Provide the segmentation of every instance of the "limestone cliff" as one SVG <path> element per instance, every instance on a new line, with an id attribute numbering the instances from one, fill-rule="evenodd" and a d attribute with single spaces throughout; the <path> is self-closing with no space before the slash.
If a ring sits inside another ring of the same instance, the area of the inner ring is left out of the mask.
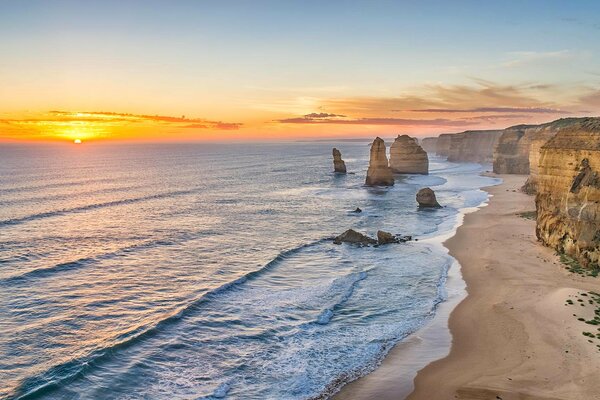
<path id="1" fill-rule="evenodd" d="M 476 162 L 483 163 L 492 161 L 494 149 L 498 140 L 502 133 L 500 130 L 483 130 L 479 131 L 467 131 L 460 133 L 450 135 L 450 146 L 448 154 L 448 161 L 469 162 Z"/>
<path id="2" fill-rule="evenodd" d="M 438 138 L 436 137 L 426 137 L 421 140 L 421 147 L 428 153 L 434 153 L 436 152 L 437 142 Z"/>
<path id="3" fill-rule="evenodd" d="M 436 154 L 440 156 L 447 157 L 448 157 L 450 150 L 450 146 L 451 138 L 453 134 L 440 134 L 437 141 L 436 142 Z"/>
<path id="4" fill-rule="evenodd" d="M 579 118 L 562 124 L 555 136 L 542 146 L 539 155 L 537 183 L 536 208 L 537 212 L 536 235 L 543 243 L 574 258 L 584 266 L 597 268 L 600 255 L 600 118 Z"/>
<path id="5" fill-rule="evenodd" d="M 493 169 L 495 173 L 506 174 L 531 174 L 524 186 L 523 189 L 527 194 L 535 194 L 537 185 L 538 165 L 540 157 L 540 150 L 545 143 L 554 136 L 562 129 L 578 123 L 584 119 L 580 118 L 565 118 L 543 124 L 537 125 L 521 125 L 515 126 L 505 129 L 494 152 L 494 162 Z"/>
<path id="6" fill-rule="evenodd" d="M 418 143 L 416 139 L 406 135 L 398 135 L 394 142 L 390 148 L 390 158 L 389 165 L 393 173 L 410 174 L 428 174 L 428 165 L 429 163 L 427 153 Z"/>
<path id="7" fill-rule="evenodd" d="M 341 153 L 337 148 L 333 148 L 333 154 L 334 172 L 338 173 L 342 173 L 345 174 L 346 172 L 346 168 L 345 163 L 342 159 Z"/>
<path id="8" fill-rule="evenodd" d="M 505 129 L 500 137 L 493 156 L 493 172 L 501 174 L 529 174 L 529 145 L 530 141 L 526 138 L 526 130 L 531 127 L 523 124 Z"/>
<path id="9" fill-rule="evenodd" d="M 561 128 L 577 122 L 578 118 L 564 118 L 548 123 L 537 125 L 521 125 L 515 126 L 505 129 L 494 152 L 494 164 L 493 168 L 494 172 L 502 174 L 529 174 L 532 168 L 536 168 L 539 157 L 539 151 L 541 147 L 561 129 Z M 531 183 L 532 190 L 536 184 Z"/>
<path id="10" fill-rule="evenodd" d="M 394 180 L 391 169 L 390 170 L 386 153 L 386 147 L 384 141 L 378 137 L 372 143 L 370 151 L 370 157 L 366 180 L 366 185 L 373 186 L 389 186 L 394 185 Z"/>

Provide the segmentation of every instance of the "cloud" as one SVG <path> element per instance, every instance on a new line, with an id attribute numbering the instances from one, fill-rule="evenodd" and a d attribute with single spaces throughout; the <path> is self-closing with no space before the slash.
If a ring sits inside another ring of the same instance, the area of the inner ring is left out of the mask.
<path id="1" fill-rule="evenodd" d="M 380 117 L 378 118 L 369 117 L 349 119 L 332 119 L 328 118 L 322 119 L 314 119 L 302 117 L 291 118 L 276 120 L 276 122 L 287 124 L 330 124 L 353 125 L 380 125 L 403 126 L 463 126 L 472 125 L 476 123 L 463 120 L 437 119 L 415 119 L 393 118 Z"/>
<path id="2" fill-rule="evenodd" d="M 100 126 L 113 126 L 120 125 L 149 123 L 169 126 L 178 128 L 197 129 L 234 130 L 239 128 L 244 124 L 235 122 L 226 122 L 209 120 L 201 118 L 188 118 L 185 116 L 177 117 L 173 116 L 157 115 L 136 114 L 101 111 L 64 111 L 52 110 L 45 114 L 34 118 L 24 118 L 0 119 L 0 123 L 4 124 L 19 125 L 35 125 L 58 126 L 84 124 L 94 124 Z"/>
<path id="3" fill-rule="evenodd" d="M 516 113 L 539 114 L 571 114 L 571 112 L 553 108 L 533 107 L 476 107 L 478 108 L 456 109 L 433 108 L 425 109 L 413 109 L 408 111 L 417 112 L 440 113 L 486 113 L 490 112 L 499 113 Z"/>
<path id="4" fill-rule="evenodd" d="M 303 116 L 305 117 L 303 118 L 312 119 L 330 118 L 341 117 L 346 117 L 345 115 L 326 113 L 310 113 Z"/>
<path id="5" fill-rule="evenodd" d="M 539 62 L 558 61 L 574 59 L 573 58 L 577 56 L 571 50 L 558 50 L 560 51 L 540 52 L 531 51 L 513 52 L 508 54 L 512 59 L 502 64 L 502 66 L 511 68 Z"/>

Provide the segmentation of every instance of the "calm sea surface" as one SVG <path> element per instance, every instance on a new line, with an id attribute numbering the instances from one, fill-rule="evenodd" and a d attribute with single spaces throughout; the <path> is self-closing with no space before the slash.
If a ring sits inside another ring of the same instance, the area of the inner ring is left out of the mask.
<path id="1" fill-rule="evenodd" d="M 461 209 L 480 205 L 488 195 L 479 189 L 496 181 L 478 175 L 485 168 L 476 164 L 454 164 L 432 157 L 429 176 L 399 176 L 393 189 L 363 187 L 369 152 L 368 143 L 338 143 L 126 145 L 0 146 L 0 398 L 87 399 L 307 399 L 334 389 L 336 385 L 370 371 L 390 347 L 427 322 L 444 296 L 443 284 L 450 259 L 436 243 L 419 241 L 373 248 L 334 245 L 329 238 L 351 228 L 373 235 L 379 229 L 423 239 L 441 235 L 454 228 Z M 445 208 L 418 212 L 414 198 L 417 189 L 431 185 Z M 336 176 L 332 172 L 331 148 L 340 148 L 349 170 L 356 175 Z M 364 213 L 351 213 L 358 206 Z"/>

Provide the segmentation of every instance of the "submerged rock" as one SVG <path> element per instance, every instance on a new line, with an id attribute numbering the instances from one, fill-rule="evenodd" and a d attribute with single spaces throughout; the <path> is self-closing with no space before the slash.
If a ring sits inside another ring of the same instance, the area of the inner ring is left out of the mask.
<path id="1" fill-rule="evenodd" d="M 377 137 L 372 143 L 370 151 L 370 160 L 365 184 L 369 186 L 390 186 L 394 185 L 394 179 L 388 163 L 385 144 L 381 138 Z"/>
<path id="2" fill-rule="evenodd" d="M 338 173 L 342 173 L 345 174 L 346 172 L 346 166 L 344 161 L 342 160 L 341 153 L 337 148 L 333 148 L 333 154 L 334 172 Z"/>
<path id="3" fill-rule="evenodd" d="M 427 187 L 419 190 L 416 196 L 416 200 L 420 207 L 436 208 L 440 208 L 441 206 L 437 201 L 434 191 Z"/>
<path id="4" fill-rule="evenodd" d="M 427 153 L 418 143 L 416 139 L 406 135 L 398 135 L 394 142 L 390 148 L 390 162 L 389 162 L 392 172 L 402 174 L 428 174 L 428 165 L 429 163 Z"/>
<path id="5" fill-rule="evenodd" d="M 348 243 L 361 245 L 366 246 L 377 244 L 377 241 L 352 229 L 350 229 L 335 238 L 333 242 L 335 244 Z"/>

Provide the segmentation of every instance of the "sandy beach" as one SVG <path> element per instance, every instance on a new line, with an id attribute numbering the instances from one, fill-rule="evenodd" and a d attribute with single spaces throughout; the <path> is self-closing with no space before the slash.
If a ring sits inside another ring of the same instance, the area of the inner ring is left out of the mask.
<path id="1" fill-rule="evenodd" d="M 346 386 L 335 398 L 342 399 L 503 399 L 564 399 L 583 400 L 600 398 L 600 346 L 600 340 L 587 337 L 582 332 L 600 333 L 597 326 L 578 319 L 592 320 L 597 304 L 590 304 L 588 291 L 600 292 L 600 278 L 584 277 L 568 272 L 560 262 L 554 251 L 539 244 L 535 236 L 535 222 L 517 214 L 535 209 L 534 197 L 523 194 L 518 190 L 525 182 L 526 176 L 503 175 L 504 184 L 486 189 L 492 196 L 488 206 L 466 216 L 456 235 L 445 242 L 450 254 L 458 260 L 468 295 L 450 314 L 448 325 L 452 338 L 450 353 L 446 357 L 433 362 L 419 371 L 414 381 L 414 391 L 407 397 L 406 376 L 411 374 L 406 352 L 410 345 L 402 344 L 394 348 L 376 371 Z M 408 342 L 420 341 L 432 331 L 427 327 L 408 338 Z"/>

